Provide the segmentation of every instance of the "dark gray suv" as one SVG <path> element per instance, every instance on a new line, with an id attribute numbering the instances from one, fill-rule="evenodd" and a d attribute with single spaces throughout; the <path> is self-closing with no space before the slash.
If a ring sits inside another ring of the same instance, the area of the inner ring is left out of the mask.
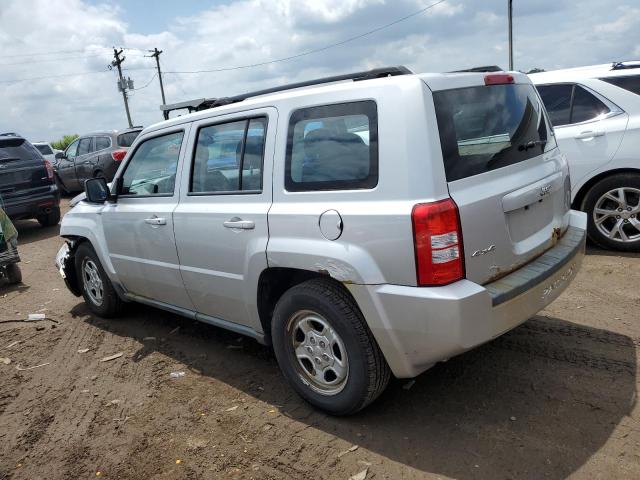
<path id="1" fill-rule="evenodd" d="M 56 166 L 56 181 L 61 191 L 70 193 L 83 190 L 85 181 L 90 178 L 104 177 L 110 182 L 124 157 L 128 149 L 141 131 L 143 127 L 135 127 L 130 129 L 95 132 L 81 136 L 68 146 L 64 152 L 56 155 L 58 162 Z"/>

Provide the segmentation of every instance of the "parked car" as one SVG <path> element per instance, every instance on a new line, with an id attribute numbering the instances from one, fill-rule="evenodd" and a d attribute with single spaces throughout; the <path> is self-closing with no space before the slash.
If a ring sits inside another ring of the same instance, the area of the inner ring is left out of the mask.
<path id="1" fill-rule="evenodd" d="M 104 317 L 117 316 L 126 301 L 140 302 L 240 333 L 272 346 L 280 366 L 293 388 L 310 403 L 333 414 L 350 414 L 366 406 L 383 391 L 392 373 L 399 378 L 414 377 L 437 363 L 486 342 L 519 325 L 558 297 L 576 275 L 585 252 L 586 214 L 570 210 L 568 167 L 557 147 L 541 100 L 527 75 L 515 73 L 412 74 L 403 66 L 322 79 L 219 100 L 196 101 L 189 109 L 201 110 L 148 127 L 139 135 L 109 188 L 104 178 L 87 180 L 85 197 L 64 217 L 60 233 L 66 240 L 55 261 L 72 293 L 83 297 L 91 312 Z M 236 162 L 228 162 L 229 138 L 237 138 Z"/>
<path id="2" fill-rule="evenodd" d="M 103 177 L 111 181 L 120 163 L 124 158 L 130 146 L 142 130 L 142 126 L 129 129 L 109 131 L 102 131 L 83 135 L 70 144 L 64 152 L 56 155 L 58 162 L 56 169 L 56 180 L 61 190 L 67 193 L 77 192 L 83 190 L 85 181 L 90 178 Z"/>
<path id="3" fill-rule="evenodd" d="M 30 142 L 20 136 L 8 135 L 0 135 L 0 205 L 12 220 L 35 218 L 43 226 L 50 226 L 57 225 L 60 219 L 59 192 L 55 184 L 53 167 Z"/>
<path id="4" fill-rule="evenodd" d="M 51 163 L 54 168 L 56 167 L 58 160 L 55 155 L 63 152 L 53 148 L 50 143 L 46 142 L 34 142 L 33 145 L 42 155 L 43 157 Z"/>
<path id="5" fill-rule="evenodd" d="M 555 134 L 561 150 L 567 157 L 571 173 L 573 207 L 588 213 L 588 232 L 590 239 L 601 247 L 626 251 L 640 251 L 640 157 L 640 62 L 621 62 L 612 64 L 598 65 L 532 74 L 531 79 L 536 84 L 554 125 Z"/>

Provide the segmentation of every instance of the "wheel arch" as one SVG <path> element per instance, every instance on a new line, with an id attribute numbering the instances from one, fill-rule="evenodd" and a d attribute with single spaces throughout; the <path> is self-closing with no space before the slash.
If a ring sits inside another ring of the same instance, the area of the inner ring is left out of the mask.
<path id="1" fill-rule="evenodd" d="M 584 203 L 588 193 L 596 184 L 608 177 L 619 174 L 632 173 L 640 176 L 640 169 L 632 168 L 619 168 L 604 171 L 592 177 L 581 186 L 576 194 L 572 203 L 572 208 L 583 211 L 584 207 Z"/>

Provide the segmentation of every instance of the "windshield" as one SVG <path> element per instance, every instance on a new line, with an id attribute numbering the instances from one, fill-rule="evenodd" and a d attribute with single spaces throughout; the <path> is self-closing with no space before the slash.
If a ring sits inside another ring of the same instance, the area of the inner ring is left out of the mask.
<path id="1" fill-rule="evenodd" d="M 454 89 L 434 92 L 434 99 L 447 181 L 452 181 L 468 177 L 524 161 L 534 157 L 555 146 L 555 142 L 550 136 L 544 108 L 533 86 L 528 84 L 507 84 Z"/>
<path id="2" fill-rule="evenodd" d="M 133 131 L 128 132 L 118 135 L 117 140 L 118 146 L 123 147 L 130 147 L 133 143 L 139 134 L 140 134 L 141 130 Z"/>
<path id="3" fill-rule="evenodd" d="M 48 155 L 53 154 L 53 152 L 51 148 L 46 144 L 34 144 L 35 148 L 42 154 L 44 155 Z"/>

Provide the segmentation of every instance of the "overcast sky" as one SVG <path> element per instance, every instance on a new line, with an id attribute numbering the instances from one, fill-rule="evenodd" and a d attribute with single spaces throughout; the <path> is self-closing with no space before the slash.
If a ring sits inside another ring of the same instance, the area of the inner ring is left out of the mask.
<path id="1" fill-rule="evenodd" d="M 137 90 L 131 93 L 130 104 L 134 125 L 149 125 L 161 120 L 159 87 L 153 59 L 143 57 L 153 46 L 163 50 L 161 65 L 168 72 L 208 70 L 263 62 L 317 49 L 380 27 L 433 4 L 436 0 L 235 0 L 205 2 L 194 0 L 171 1 L 77 0 L 1 0 L 0 5 L 0 131 L 15 131 L 32 140 L 54 140 L 65 134 L 127 127 L 121 94 L 116 90 L 116 72 L 107 70 L 115 46 L 125 48 L 125 75 L 133 78 Z M 165 91 L 169 103 L 193 98 L 225 96 L 288 82 L 387 65 L 405 65 L 417 72 L 438 72 L 494 63 L 507 68 L 507 0 L 447 0 L 428 11 L 363 38 L 315 54 L 266 66 L 215 73 L 165 73 Z M 515 68 L 525 70 L 535 67 L 550 69 L 640 58 L 640 7 L 637 0 L 514 0 Z"/>

